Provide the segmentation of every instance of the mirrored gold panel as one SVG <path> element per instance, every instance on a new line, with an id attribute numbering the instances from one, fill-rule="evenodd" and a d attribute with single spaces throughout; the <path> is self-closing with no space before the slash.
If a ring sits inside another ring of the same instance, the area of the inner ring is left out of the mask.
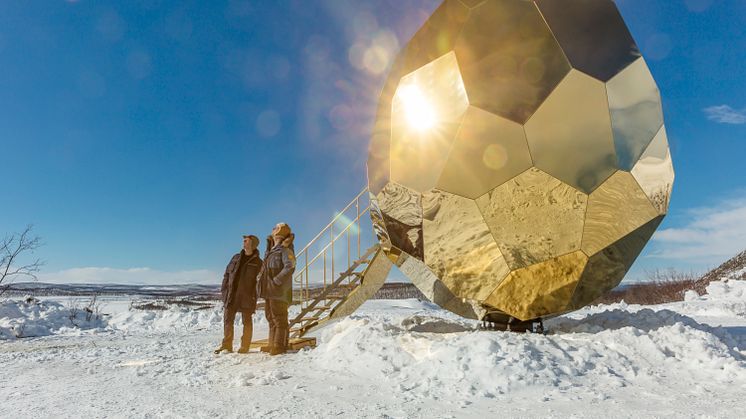
<path id="1" fill-rule="evenodd" d="M 489 0 L 458 0 L 465 5 L 470 8 L 473 8 L 478 6 L 487 1 Z"/>
<path id="2" fill-rule="evenodd" d="M 643 58 L 639 59 L 613 78 L 606 84 L 616 152 L 619 168 L 630 171 L 647 146 L 663 125 L 663 117 L 659 93 L 655 82 Z"/>
<path id="3" fill-rule="evenodd" d="M 369 210 L 373 228 L 379 243 L 384 251 L 390 252 L 391 248 L 391 243 L 382 214 L 379 207 L 377 198 L 373 194 L 369 193 L 370 205 L 370 210 Z"/>
<path id="4" fill-rule="evenodd" d="M 602 81 L 607 81 L 640 56 L 639 51 L 613 1 L 609 0 L 539 0 L 535 2 L 573 67 Z"/>
<path id="5" fill-rule="evenodd" d="M 457 0 L 444 0 L 408 43 L 402 54 L 404 58 L 403 67 L 405 75 L 439 58 L 453 50 L 457 39 L 467 21 L 469 9 L 465 4 Z"/>
<path id="6" fill-rule="evenodd" d="M 390 182 L 377 196 L 377 201 L 391 244 L 415 257 L 423 259 L 421 194 L 420 194 L 394 182 Z"/>
<path id="7" fill-rule="evenodd" d="M 475 199 L 531 167 L 532 163 L 522 125 L 472 106 L 467 109 L 444 169 L 437 184 L 438 189 L 463 196 L 467 198 Z"/>
<path id="8" fill-rule="evenodd" d="M 388 259 L 383 251 L 379 249 L 372 258 L 370 263 L 363 275 L 360 286 L 352 290 L 347 298 L 340 303 L 329 315 L 329 320 L 341 318 L 351 314 L 361 305 L 375 294 L 383 285 L 392 267 L 392 262 Z"/>
<path id="9" fill-rule="evenodd" d="M 622 280 L 662 220 L 663 216 L 658 216 L 611 245 L 590 257 L 569 305 L 568 309 L 577 309 L 589 304 L 618 285 Z"/>
<path id="10" fill-rule="evenodd" d="M 521 320 L 529 320 L 566 311 L 578 282 L 588 259 L 583 252 L 578 251 L 514 271 L 504 280 L 500 284 L 484 303 L 489 306 L 493 307 Z"/>
<path id="11" fill-rule="evenodd" d="M 455 50 L 471 104 L 478 107 L 521 124 L 529 118 L 570 69 L 569 64 L 534 4 L 527 1 L 503 0 L 486 1 L 471 10 L 467 21 L 456 44 Z"/>
<path id="12" fill-rule="evenodd" d="M 589 196 L 581 249 L 588 255 L 593 255 L 649 221 L 658 215 L 655 209 L 630 173 L 622 171 L 618 171 Z"/>
<path id="13" fill-rule="evenodd" d="M 509 273 L 509 269 L 477 207 L 473 200 L 437 190 L 432 190 L 423 194 L 422 201 L 424 218 L 423 223 L 423 230 L 425 257 L 424 261 L 432 271 L 455 296 L 462 298 L 469 298 L 482 301 L 492 292 L 500 281 Z"/>
<path id="14" fill-rule="evenodd" d="M 402 78 L 392 102 L 391 137 L 390 157 L 391 161 L 391 179 L 421 193 L 434 187 L 445 165 L 462 118 L 468 107 L 468 103 L 455 55 L 449 53 Z"/>
<path id="15" fill-rule="evenodd" d="M 448 289 L 430 269 L 421 261 L 413 257 L 402 257 L 399 268 L 426 297 L 434 303 L 464 317 L 471 318 L 479 318 L 472 305 L 453 295 Z"/>
<path id="16" fill-rule="evenodd" d="M 367 165 L 367 169 L 369 189 L 370 193 L 377 194 L 383 188 L 390 179 L 391 121 L 391 103 L 400 79 L 403 75 L 402 70 L 403 64 L 403 57 L 399 56 L 393 64 L 387 80 L 382 90 L 370 139 Z"/>
<path id="17" fill-rule="evenodd" d="M 476 200 L 478 206 L 501 252 L 512 269 L 523 268 L 580 249 L 587 196 L 581 192 L 535 168 L 532 168 Z"/>
<path id="18" fill-rule="evenodd" d="M 617 165 L 615 154 L 605 87 L 604 83 L 573 69 L 546 100 L 526 124 L 525 129 L 530 151 L 535 166 L 540 169 L 585 193 L 590 193 L 616 170 Z"/>
<path id="19" fill-rule="evenodd" d="M 632 174 L 648 197 L 660 215 L 667 213 L 674 177 L 674 171 L 667 139 L 665 127 L 662 127 L 632 170 Z"/>

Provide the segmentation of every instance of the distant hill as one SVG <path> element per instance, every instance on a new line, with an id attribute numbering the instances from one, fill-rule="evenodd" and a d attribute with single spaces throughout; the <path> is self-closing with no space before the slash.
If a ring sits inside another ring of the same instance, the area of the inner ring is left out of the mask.
<path id="1" fill-rule="evenodd" d="M 746 250 L 745 250 L 704 275 L 697 281 L 698 285 L 705 286 L 711 282 L 722 279 L 729 279 L 746 280 Z"/>

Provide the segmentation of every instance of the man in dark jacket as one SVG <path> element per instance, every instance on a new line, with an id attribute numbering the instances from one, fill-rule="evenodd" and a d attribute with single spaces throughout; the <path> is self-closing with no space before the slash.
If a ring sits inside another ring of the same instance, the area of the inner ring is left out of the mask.
<path id="1" fill-rule="evenodd" d="M 294 236 L 286 223 L 279 223 L 274 228 L 271 235 L 268 239 L 267 251 L 259 280 L 259 287 L 260 295 L 265 301 L 265 314 L 269 324 L 269 355 L 277 355 L 285 352 L 287 348 L 289 331 L 288 326 L 288 309 L 292 301 L 292 282 L 295 269 L 295 258 L 293 244 Z"/>
<path id="2" fill-rule="evenodd" d="M 221 346 L 215 350 L 216 354 L 224 350 L 228 352 L 232 352 L 234 333 L 234 324 L 236 313 L 240 312 L 242 317 L 243 331 L 239 353 L 248 353 L 252 339 L 253 329 L 252 316 L 256 308 L 257 297 L 256 292 L 257 285 L 256 280 L 262 265 L 258 249 L 259 239 L 252 235 L 244 235 L 243 240 L 243 249 L 232 257 L 225 270 L 221 290 L 222 298 L 224 305 L 224 336 Z"/>

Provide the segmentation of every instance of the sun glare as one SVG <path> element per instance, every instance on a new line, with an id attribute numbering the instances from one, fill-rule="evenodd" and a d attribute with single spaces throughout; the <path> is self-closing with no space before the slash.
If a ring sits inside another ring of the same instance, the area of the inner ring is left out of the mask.
<path id="1" fill-rule="evenodd" d="M 415 86 L 404 86 L 397 92 L 402 104 L 406 120 L 411 127 L 419 131 L 423 131 L 432 127 L 435 123 L 435 114 L 431 105 L 420 89 Z"/>

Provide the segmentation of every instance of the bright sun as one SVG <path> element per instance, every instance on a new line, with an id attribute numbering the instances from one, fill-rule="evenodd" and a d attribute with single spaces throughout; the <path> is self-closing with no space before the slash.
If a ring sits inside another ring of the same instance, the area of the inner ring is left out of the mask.
<path id="1" fill-rule="evenodd" d="M 419 131 L 423 131 L 432 127 L 435 123 L 435 114 L 431 105 L 420 89 L 415 86 L 402 86 L 397 93 L 402 104 L 405 117 L 411 127 Z"/>

